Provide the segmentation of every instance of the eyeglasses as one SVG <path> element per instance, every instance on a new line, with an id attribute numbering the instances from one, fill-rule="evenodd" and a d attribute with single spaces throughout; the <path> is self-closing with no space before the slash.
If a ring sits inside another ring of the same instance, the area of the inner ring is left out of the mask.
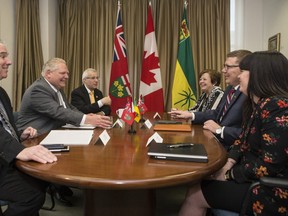
<path id="1" fill-rule="evenodd" d="M 239 67 L 239 65 L 231 65 L 225 64 L 223 65 L 226 70 L 231 69 L 229 68 Z"/>
<path id="2" fill-rule="evenodd" d="M 84 79 L 94 79 L 92 80 L 96 79 L 99 80 L 99 79 L 98 75 L 97 77 L 93 76 L 94 77 L 87 77 Z"/>

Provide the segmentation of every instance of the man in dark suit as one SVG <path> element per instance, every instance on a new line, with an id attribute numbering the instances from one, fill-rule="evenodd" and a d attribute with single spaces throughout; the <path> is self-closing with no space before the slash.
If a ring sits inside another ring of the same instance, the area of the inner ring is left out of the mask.
<path id="1" fill-rule="evenodd" d="M 69 104 L 63 91 L 64 88 L 69 77 L 69 73 L 65 60 L 58 58 L 52 58 L 45 63 L 42 70 L 42 77 L 35 81 L 25 92 L 22 99 L 21 108 L 19 113 L 19 117 L 16 123 L 19 129 L 29 126 L 36 128 L 40 134 L 48 132 L 53 129 L 56 129 L 66 124 L 72 124 L 77 126 L 87 124 L 104 128 L 111 128 L 111 123 L 110 118 L 106 116 L 91 114 L 86 115 L 73 106 Z"/>
<path id="2" fill-rule="evenodd" d="M 22 133 L 17 130 L 14 121 L 12 108 L 10 100 L 5 90 L 0 87 L 0 200 L 8 201 L 8 207 L 5 212 L 5 215 L 13 216 L 24 215 L 29 215 L 33 216 L 37 215 L 45 200 L 45 193 L 47 184 L 44 182 L 36 179 L 21 172 L 16 169 L 14 164 L 16 159 L 24 161 L 33 160 L 42 163 L 51 163 L 57 160 L 56 156 L 41 145 L 34 146 L 25 148 L 20 142 L 21 141 L 35 136 L 37 132 L 34 128 L 30 127 L 24 129 Z M 0 41 L 0 80 L 5 79 L 8 75 L 8 67 L 12 64 L 8 57 L 7 47 Z"/>
<path id="3" fill-rule="evenodd" d="M 77 108 L 79 110 L 86 114 L 91 113 L 95 113 L 105 115 L 110 115 L 111 111 L 110 104 L 111 106 L 111 100 L 109 96 L 103 97 L 103 96 L 102 92 L 98 89 L 97 90 L 98 85 L 99 77 L 96 70 L 92 68 L 89 68 L 84 71 L 82 75 L 82 79 L 83 85 L 73 90 L 71 94 L 71 104 Z"/>
<path id="4" fill-rule="evenodd" d="M 172 117 L 177 118 L 191 118 L 193 124 L 204 124 L 202 128 L 209 130 L 214 133 L 221 143 L 228 149 L 230 145 L 232 145 L 235 139 L 239 136 L 241 132 L 242 116 L 242 112 L 244 101 L 246 100 L 246 96 L 239 91 L 239 79 L 238 77 L 241 72 L 239 66 L 240 61 L 247 55 L 251 53 L 250 51 L 246 50 L 236 50 L 228 53 L 222 72 L 224 75 L 226 84 L 230 85 L 226 89 L 219 105 L 215 110 L 208 110 L 204 112 L 193 112 L 176 110 L 172 110 L 170 113 Z"/>

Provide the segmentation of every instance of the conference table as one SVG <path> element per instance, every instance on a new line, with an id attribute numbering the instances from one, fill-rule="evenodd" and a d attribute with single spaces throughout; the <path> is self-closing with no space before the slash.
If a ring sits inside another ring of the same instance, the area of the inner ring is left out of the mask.
<path id="1" fill-rule="evenodd" d="M 198 143 L 204 145 L 208 154 L 208 163 L 163 160 L 150 158 L 147 154 L 147 149 L 146 145 L 148 140 L 155 132 L 152 126 L 150 129 L 143 123 L 134 123 L 133 127 L 137 133 L 128 133 L 131 128 L 127 123 L 123 128 L 118 126 L 107 130 L 111 138 L 106 145 L 97 142 L 99 135 L 105 130 L 100 128 L 95 128 L 91 141 L 89 145 L 70 145 L 70 152 L 57 153 L 58 161 L 51 164 L 42 164 L 31 161 L 27 162 L 19 161 L 16 162 L 17 167 L 24 172 L 37 178 L 54 183 L 65 185 L 82 189 L 84 190 L 85 198 L 84 215 L 91 216 L 97 215 L 106 216 L 128 215 L 147 216 L 155 214 L 155 189 L 160 188 L 185 184 L 193 184 L 208 176 L 219 169 L 225 164 L 226 158 L 226 151 L 210 131 L 203 130 L 202 125 L 191 125 L 191 132 L 171 131 L 157 131 L 165 143 L 174 143 L 185 142 Z M 47 134 L 34 138 L 23 143 L 27 146 L 37 145 Z M 144 118 L 148 119 L 153 125 L 155 121 L 152 114 L 145 114 Z M 161 119 L 169 119 L 169 115 L 160 112 Z M 183 121 L 183 124 L 192 124 L 189 122 Z"/>

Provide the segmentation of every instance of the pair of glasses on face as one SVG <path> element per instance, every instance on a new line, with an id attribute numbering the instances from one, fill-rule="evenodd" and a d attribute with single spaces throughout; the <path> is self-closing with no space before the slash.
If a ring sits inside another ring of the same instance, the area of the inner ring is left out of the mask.
<path id="1" fill-rule="evenodd" d="M 97 76 L 98 77 L 94 76 L 92 77 L 86 77 L 85 79 L 98 80 L 99 80 L 99 77 Z"/>
<path id="2" fill-rule="evenodd" d="M 227 70 L 231 68 L 239 67 L 239 65 L 232 65 L 224 64 L 223 67 Z"/>

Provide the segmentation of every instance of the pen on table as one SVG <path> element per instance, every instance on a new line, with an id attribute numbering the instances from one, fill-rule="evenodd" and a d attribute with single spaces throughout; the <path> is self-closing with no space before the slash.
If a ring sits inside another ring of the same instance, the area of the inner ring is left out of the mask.
<path id="1" fill-rule="evenodd" d="M 195 144 L 189 143 L 185 144 L 180 144 L 168 145 L 168 148 L 180 148 L 187 147 L 191 147 Z"/>

